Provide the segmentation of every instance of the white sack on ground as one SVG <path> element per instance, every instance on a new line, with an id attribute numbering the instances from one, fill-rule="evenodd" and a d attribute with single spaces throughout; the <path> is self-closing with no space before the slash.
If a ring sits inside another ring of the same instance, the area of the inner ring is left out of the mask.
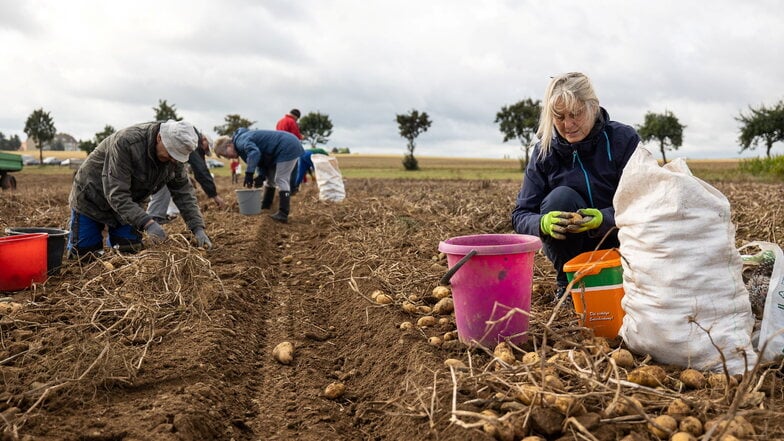
<path id="1" fill-rule="evenodd" d="M 619 333 L 632 351 L 650 355 L 658 362 L 704 370 L 719 371 L 723 364 L 716 346 L 722 350 L 730 374 L 743 373 L 747 362 L 749 370 L 758 358 L 751 345 L 751 336 L 754 320 L 747 291 L 742 279 L 742 260 L 735 246 L 735 226 L 731 223 L 729 201 L 718 190 L 692 175 L 684 160 L 677 159 L 661 168 L 649 151 L 639 147 L 626 165 L 614 199 L 622 260 L 625 295 L 621 303 L 626 315 Z"/>
<path id="2" fill-rule="evenodd" d="M 774 243 L 758 241 L 750 243 L 743 247 L 739 251 L 746 247 L 757 246 L 762 250 L 772 252 L 775 258 L 765 301 L 758 342 L 756 347 L 764 361 L 773 361 L 784 354 L 784 253 L 780 247 Z"/>
<path id="3" fill-rule="evenodd" d="M 345 190 L 341 173 L 338 166 L 337 158 L 321 154 L 311 154 L 311 160 L 314 165 L 316 179 L 319 190 L 319 197 L 320 201 L 339 202 L 345 198 Z"/>

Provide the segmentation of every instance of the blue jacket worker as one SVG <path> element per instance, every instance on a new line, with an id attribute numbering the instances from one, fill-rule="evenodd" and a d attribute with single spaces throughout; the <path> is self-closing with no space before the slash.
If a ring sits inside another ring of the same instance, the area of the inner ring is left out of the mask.
<path id="1" fill-rule="evenodd" d="M 138 124 L 121 130 L 104 139 L 82 164 L 76 173 L 69 199 L 71 209 L 70 232 L 67 247 L 70 257 L 89 257 L 103 249 L 103 229 L 108 226 L 108 245 L 123 251 L 136 251 L 143 248 L 142 232 L 146 232 L 149 240 L 155 244 L 166 239 L 165 230 L 142 208 L 151 195 L 167 185 L 188 227 L 192 231 L 199 246 L 212 247 L 211 243 L 205 231 L 205 225 L 184 165 L 197 143 L 197 136 L 194 127 L 186 122 L 170 120 L 166 122 L 153 122 Z"/>
<path id="2" fill-rule="evenodd" d="M 319 148 L 311 148 L 305 150 L 303 154 L 299 159 L 298 166 L 292 172 L 292 179 L 291 188 L 292 194 L 297 194 L 299 187 L 305 179 L 306 175 L 310 175 L 315 182 L 315 167 L 311 158 L 312 154 L 319 154 L 326 155 L 330 154 L 326 150 Z"/>
<path id="3" fill-rule="evenodd" d="M 249 188 L 258 185 L 263 181 L 262 209 L 269 209 L 273 203 L 276 187 L 279 195 L 279 208 L 277 212 L 271 215 L 272 219 L 286 224 L 290 210 L 291 187 L 290 180 L 291 174 L 304 150 L 299 139 L 289 132 L 273 130 L 250 130 L 246 128 L 239 128 L 232 137 L 220 136 L 215 141 L 215 153 L 219 156 L 231 159 L 239 157 L 245 161 L 246 167 L 244 186 Z M 258 178 L 254 178 L 258 171 Z"/>
<path id="4" fill-rule="evenodd" d="M 601 106 L 589 78 L 581 73 L 568 73 L 552 78 L 545 92 L 535 146 L 512 214 L 512 221 L 515 232 L 542 237 L 545 254 L 554 265 L 557 285 L 556 300 L 562 296 L 568 283 L 563 268 L 565 263 L 579 254 L 596 249 L 600 244 L 603 249 L 619 246 L 612 202 L 624 167 L 641 140 L 633 127 L 611 120 L 606 110 Z"/>

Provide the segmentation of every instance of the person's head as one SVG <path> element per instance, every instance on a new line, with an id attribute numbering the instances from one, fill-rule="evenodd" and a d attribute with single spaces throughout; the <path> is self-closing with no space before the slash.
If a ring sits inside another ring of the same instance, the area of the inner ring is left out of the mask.
<path id="1" fill-rule="evenodd" d="M 231 137 L 224 135 L 217 137 L 214 143 L 214 150 L 215 154 L 219 157 L 223 157 L 229 159 L 233 159 L 238 157 L 238 154 L 235 149 Z"/>
<path id="2" fill-rule="evenodd" d="M 170 120 L 161 124 L 157 138 L 156 151 L 156 155 L 159 161 L 164 162 L 171 162 L 175 161 L 183 163 L 187 161 L 189 156 L 197 147 L 199 141 L 196 129 L 188 122 Z"/>
<path id="3" fill-rule="evenodd" d="M 207 156 L 210 156 L 213 148 L 213 142 L 210 136 L 207 135 L 202 133 L 200 139 L 200 146 L 204 151 Z"/>
<path id="4" fill-rule="evenodd" d="M 540 157 L 546 156 L 549 152 L 554 130 L 569 143 L 580 142 L 588 136 L 595 123 L 600 111 L 599 101 L 589 78 L 584 74 L 577 72 L 572 72 L 553 77 L 546 89 L 542 104 L 542 112 L 540 118 L 537 136 L 540 141 Z"/>
<path id="5" fill-rule="evenodd" d="M 298 109 L 294 108 L 288 113 L 295 117 L 295 119 L 299 119 L 301 115 L 300 111 Z"/>

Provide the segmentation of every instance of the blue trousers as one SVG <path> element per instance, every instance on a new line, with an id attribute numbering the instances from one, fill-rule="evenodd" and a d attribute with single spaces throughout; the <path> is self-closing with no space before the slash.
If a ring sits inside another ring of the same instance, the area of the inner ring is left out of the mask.
<path id="1" fill-rule="evenodd" d="M 103 232 L 106 226 L 83 214 L 79 213 L 72 209 L 70 221 L 70 232 L 68 237 L 67 250 L 70 258 L 99 254 L 103 247 Z M 141 232 L 130 225 L 122 225 L 118 227 L 109 227 L 107 241 L 108 247 L 117 247 L 120 251 L 129 252 L 134 252 L 143 248 Z"/>
<path id="2" fill-rule="evenodd" d="M 557 274 L 556 280 L 559 287 L 568 285 L 566 274 L 563 270 L 564 264 L 581 253 L 594 250 L 602 240 L 602 236 L 594 236 L 591 231 L 577 234 L 566 234 L 566 239 L 559 240 L 546 235 L 543 239 L 543 252 L 553 264 Z M 552 211 L 560 211 L 575 212 L 582 208 L 590 208 L 581 195 L 570 187 L 557 187 L 543 199 L 540 212 L 545 213 Z M 601 246 L 602 250 L 617 247 L 619 243 L 616 230 L 609 234 Z"/>

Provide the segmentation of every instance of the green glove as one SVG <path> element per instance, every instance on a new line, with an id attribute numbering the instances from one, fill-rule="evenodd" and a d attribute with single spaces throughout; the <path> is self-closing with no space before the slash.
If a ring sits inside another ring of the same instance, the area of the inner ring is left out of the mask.
<path id="1" fill-rule="evenodd" d="M 566 238 L 565 234 L 567 231 L 566 227 L 570 224 L 570 215 L 571 214 L 559 211 L 550 211 L 542 216 L 540 222 L 540 228 L 543 233 L 556 239 L 562 240 Z"/>
<path id="2" fill-rule="evenodd" d="M 602 224 L 603 216 L 600 210 L 593 208 L 578 209 L 578 213 L 583 216 L 583 220 L 579 223 L 580 227 L 575 231 L 578 233 L 598 228 Z"/>

